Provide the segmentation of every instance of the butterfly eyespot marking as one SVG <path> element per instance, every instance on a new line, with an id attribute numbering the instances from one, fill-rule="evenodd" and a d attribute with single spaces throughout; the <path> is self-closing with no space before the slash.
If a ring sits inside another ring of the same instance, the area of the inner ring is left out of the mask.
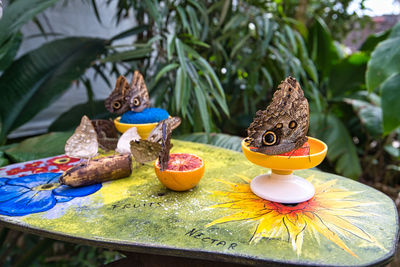
<path id="1" fill-rule="evenodd" d="M 294 129 L 298 126 L 297 125 L 296 121 L 290 121 L 289 125 L 288 125 L 290 129 Z"/>
<path id="2" fill-rule="evenodd" d="M 275 133 L 271 131 L 268 131 L 264 133 L 262 140 L 263 144 L 267 146 L 270 146 L 275 144 L 277 140 L 276 138 L 276 134 Z"/>
<path id="3" fill-rule="evenodd" d="M 121 108 L 121 103 L 118 101 L 114 101 L 116 102 L 113 102 L 112 106 L 114 109 L 118 109 Z"/>
<path id="4" fill-rule="evenodd" d="M 278 123 L 275 127 L 276 129 L 280 129 L 284 126 L 283 125 L 282 123 Z"/>
<path id="5" fill-rule="evenodd" d="M 139 106 L 140 104 L 140 100 L 138 98 L 134 98 L 136 99 L 133 99 L 133 105 L 135 106 Z"/>

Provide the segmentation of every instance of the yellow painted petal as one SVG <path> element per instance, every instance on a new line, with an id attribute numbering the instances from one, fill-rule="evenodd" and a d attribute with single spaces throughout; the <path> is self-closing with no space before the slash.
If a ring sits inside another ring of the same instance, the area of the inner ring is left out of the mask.
<path id="1" fill-rule="evenodd" d="M 335 184 L 336 184 L 337 180 L 338 179 L 333 179 L 335 180 L 331 180 L 323 184 L 315 186 L 315 195 L 319 195 L 320 194 Z"/>
<path id="2" fill-rule="evenodd" d="M 330 214 L 324 213 L 320 213 L 321 219 L 334 225 L 341 228 L 342 230 L 350 233 L 377 245 L 379 247 L 383 248 L 373 237 L 368 234 L 362 229 L 344 219 L 339 216 L 333 216 Z"/>
<path id="3" fill-rule="evenodd" d="M 337 234 L 327 227 L 323 221 L 319 218 L 316 215 L 314 220 L 309 220 L 307 217 L 306 220 L 307 224 L 311 227 L 315 228 L 316 232 L 317 231 L 331 241 L 343 249 L 354 257 L 358 258 L 358 257 L 354 252 L 349 249 L 345 243 L 341 240 Z"/>
<path id="4" fill-rule="evenodd" d="M 253 220 L 256 218 L 258 218 L 263 215 L 256 211 L 241 211 L 243 212 L 238 212 L 231 215 L 226 216 L 215 220 L 205 226 L 207 227 L 214 226 L 212 225 L 228 222 L 238 221 L 247 220 Z"/>
<path id="5" fill-rule="evenodd" d="M 237 176 L 246 182 L 249 183 L 251 182 L 251 179 L 245 176 L 237 174 Z"/>

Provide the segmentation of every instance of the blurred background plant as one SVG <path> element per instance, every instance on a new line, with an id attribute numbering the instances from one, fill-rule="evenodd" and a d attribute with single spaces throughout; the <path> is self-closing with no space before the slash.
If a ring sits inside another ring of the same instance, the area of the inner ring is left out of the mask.
<path id="1" fill-rule="evenodd" d="M 63 145 L 69 133 L 52 133 L 42 138 L 55 141 L 54 151 L 43 151 L 41 137 L 26 140 L 19 144 L 8 138 L 9 133 L 31 120 L 34 116 L 63 94 L 74 81 L 86 88 L 88 103 L 73 106 L 50 125 L 48 132 L 63 132 L 72 130 L 78 125 L 82 115 L 87 114 L 91 119 L 113 117 L 104 108 L 103 100 L 94 100 L 94 89 L 87 73 L 88 68 L 94 70 L 98 78 L 103 79 L 111 91 L 117 77 L 122 74 L 129 77 L 134 69 L 138 69 L 144 74 L 154 106 L 165 108 L 172 114 L 183 117 L 183 124 L 178 129 L 182 139 L 208 143 L 240 150 L 236 136 L 246 137 L 246 130 L 258 109 L 263 109 L 268 105 L 277 86 L 286 76 L 291 75 L 298 79 L 310 103 L 310 134 L 324 140 L 329 146 L 327 160 L 320 168 L 371 184 L 396 198 L 399 191 L 398 179 L 400 175 L 399 160 L 400 118 L 398 114 L 400 99 L 400 23 L 385 32 L 369 36 L 356 52 L 350 54 L 342 44 L 349 31 L 357 27 L 372 26 L 372 20 L 347 11 L 352 1 L 325 1 L 305 0 L 293 1 L 263 0 L 241 1 L 165 1 L 151 0 L 137 1 L 119 0 L 114 15 L 117 24 L 127 20 L 132 20 L 132 27 L 108 39 L 81 36 L 67 38 L 60 36 L 21 56 L 16 56 L 24 36 L 20 28 L 30 21 L 34 22 L 44 35 L 51 35 L 43 28 L 44 19 L 38 16 L 58 0 L 17 0 L 10 3 L 0 21 L 0 109 L 1 123 L 0 140 L 2 144 L 1 161 L 3 165 L 63 152 Z M 102 21 L 96 1 L 89 1 L 98 20 Z M 357 1 L 359 9 L 365 9 L 364 1 Z"/>

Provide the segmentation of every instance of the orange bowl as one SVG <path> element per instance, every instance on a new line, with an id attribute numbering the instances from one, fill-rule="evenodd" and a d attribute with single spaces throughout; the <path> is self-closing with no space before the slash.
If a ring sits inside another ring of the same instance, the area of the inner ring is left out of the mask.
<path id="1" fill-rule="evenodd" d="M 199 157 L 195 155 L 187 153 L 173 153 L 176 154 L 188 154 L 196 157 L 201 159 L 201 166 L 195 169 L 191 170 L 182 171 L 168 170 L 160 171 L 159 160 L 157 159 L 154 164 L 155 170 L 156 175 L 161 183 L 168 188 L 175 191 L 185 191 L 190 189 L 194 187 L 198 184 L 204 173 L 205 169 L 205 165 L 203 160 Z"/>
<path id="2" fill-rule="evenodd" d="M 251 151 L 247 143 L 244 139 L 241 143 L 242 150 L 246 158 L 253 163 L 257 165 L 275 170 L 289 171 L 303 169 L 307 169 L 312 168 L 318 165 L 322 162 L 326 155 L 328 146 L 323 142 L 317 139 L 312 137 L 308 137 L 308 141 L 310 149 L 309 155 L 301 156 L 287 156 L 267 155 L 262 153 Z"/>
<path id="3" fill-rule="evenodd" d="M 137 124 L 121 123 L 120 120 L 121 117 L 116 117 L 118 118 L 114 119 L 114 123 L 117 130 L 121 133 L 123 133 L 129 129 L 133 127 L 136 127 L 138 133 L 142 139 L 146 139 L 154 128 L 158 123 L 159 122 L 151 123 Z"/>

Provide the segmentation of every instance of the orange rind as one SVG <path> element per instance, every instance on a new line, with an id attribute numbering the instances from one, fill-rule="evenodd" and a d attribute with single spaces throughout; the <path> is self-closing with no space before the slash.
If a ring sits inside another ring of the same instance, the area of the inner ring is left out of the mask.
<path id="1" fill-rule="evenodd" d="M 160 169 L 159 160 L 155 161 L 154 168 L 155 166 L 155 171 L 156 175 L 161 183 L 168 188 L 175 191 L 185 191 L 190 189 L 194 187 L 198 184 L 204 173 L 205 169 L 205 165 L 203 160 L 199 157 L 195 155 L 186 153 L 173 153 L 176 154 L 187 154 L 195 157 L 201 160 L 201 166 L 194 169 L 182 171 L 170 170 L 169 169 L 162 171 Z"/>

